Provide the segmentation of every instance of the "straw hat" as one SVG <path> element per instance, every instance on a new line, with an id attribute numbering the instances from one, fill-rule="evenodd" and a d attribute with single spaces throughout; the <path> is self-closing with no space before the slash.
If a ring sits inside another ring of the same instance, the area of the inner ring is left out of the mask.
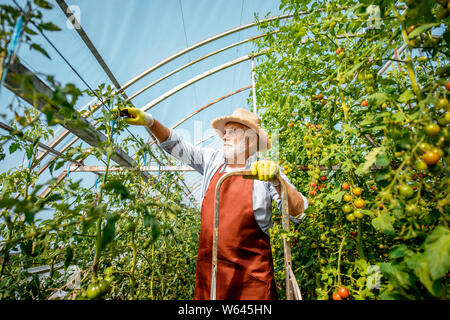
<path id="1" fill-rule="evenodd" d="M 257 133 L 259 138 L 259 142 L 258 151 L 262 151 L 270 149 L 271 145 L 270 139 L 266 131 L 261 128 L 261 122 L 257 115 L 247 110 L 240 108 L 236 108 L 231 116 L 225 116 L 214 119 L 211 123 L 212 128 L 216 130 L 221 138 L 223 137 L 224 133 L 224 129 L 225 125 L 229 122 L 236 122 L 244 125 L 252 129 Z"/>

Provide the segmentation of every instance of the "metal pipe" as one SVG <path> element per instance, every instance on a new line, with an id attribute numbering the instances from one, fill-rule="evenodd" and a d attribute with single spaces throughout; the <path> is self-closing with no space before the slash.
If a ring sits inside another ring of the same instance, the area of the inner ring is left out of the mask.
<path id="1" fill-rule="evenodd" d="M 254 70 L 255 66 L 254 61 L 254 57 L 252 57 L 251 60 L 251 73 L 252 85 L 253 103 L 253 110 L 255 114 L 256 116 L 257 114 L 257 109 L 256 96 L 255 79 L 255 74 Z"/>
<path id="2" fill-rule="evenodd" d="M 150 102 L 140 109 L 145 112 L 152 108 L 158 104 L 171 96 L 181 90 L 198 81 L 230 67 L 250 59 L 253 56 L 247 55 L 242 57 L 241 57 L 232 61 L 225 63 L 200 74 L 196 76 L 173 88 Z M 265 51 L 260 52 L 256 54 L 258 55 L 263 54 Z"/>

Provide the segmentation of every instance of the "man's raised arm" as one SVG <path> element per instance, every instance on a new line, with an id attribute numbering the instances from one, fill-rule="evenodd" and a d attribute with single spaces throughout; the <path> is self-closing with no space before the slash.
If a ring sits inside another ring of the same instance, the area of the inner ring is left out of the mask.
<path id="1" fill-rule="evenodd" d="M 182 139 L 172 130 L 165 126 L 154 118 L 151 114 L 145 112 L 137 108 L 124 108 L 119 111 L 121 116 L 125 117 L 125 121 L 130 124 L 135 125 L 147 126 L 152 133 L 153 133 L 164 150 L 174 156 L 174 157 L 190 166 L 201 174 L 203 174 L 204 165 L 207 160 L 207 158 L 211 156 L 212 151 L 209 149 L 198 147 Z"/>

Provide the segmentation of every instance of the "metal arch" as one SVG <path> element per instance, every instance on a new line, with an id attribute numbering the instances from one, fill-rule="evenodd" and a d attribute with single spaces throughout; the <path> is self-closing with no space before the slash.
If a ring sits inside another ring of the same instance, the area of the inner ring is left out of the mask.
<path id="1" fill-rule="evenodd" d="M 161 95 L 147 104 L 140 109 L 144 112 L 152 108 L 159 103 L 163 101 L 179 91 L 200 80 L 212 75 L 216 73 L 232 66 L 243 62 L 252 58 L 253 55 L 247 55 L 223 64 L 211 69 L 204 72 L 196 76 L 173 88 L 162 95 Z M 260 52 L 255 54 L 256 55 L 262 55 L 265 51 Z"/>
<path id="2" fill-rule="evenodd" d="M 262 34 L 257 36 L 256 36 L 237 42 L 213 52 L 203 56 L 184 65 L 164 75 L 138 91 L 132 95 L 127 99 L 127 101 L 132 99 L 134 98 L 143 92 L 147 90 L 163 80 L 184 69 L 201 61 L 212 56 L 229 49 L 234 47 L 245 43 L 262 37 L 268 35 L 266 34 Z M 271 33 L 277 33 L 280 31 L 275 31 Z"/>

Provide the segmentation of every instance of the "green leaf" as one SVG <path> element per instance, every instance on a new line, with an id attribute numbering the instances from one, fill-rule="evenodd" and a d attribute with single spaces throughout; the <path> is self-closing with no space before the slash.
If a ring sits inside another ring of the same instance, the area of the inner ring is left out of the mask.
<path id="1" fill-rule="evenodd" d="M 17 143 L 12 143 L 9 148 L 9 153 L 11 154 L 15 152 L 16 150 L 20 148 L 20 144 L 16 142 Z"/>
<path id="2" fill-rule="evenodd" d="M 425 248 L 424 254 L 429 264 L 429 268 L 431 277 L 434 280 L 444 277 L 448 272 L 450 268 L 450 230 L 443 226 L 437 226 L 427 237 L 424 244 Z"/>
<path id="3" fill-rule="evenodd" d="M 343 190 L 335 193 L 334 192 L 327 196 L 328 199 L 338 202 L 342 201 L 342 199 L 343 195 L 347 192 Z"/>
<path id="4" fill-rule="evenodd" d="M 389 255 L 390 260 L 391 259 L 395 259 L 404 257 L 413 253 L 405 244 L 402 244 L 392 250 Z"/>
<path id="5" fill-rule="evenodd" d="M 62 161 L 57 162 L 53 169 L 53 170 L 57 170 L 61 168 L 66 162 L 65 160 L 60 160 Z"/>
<path id="6" fill-rule="evenodd" d="M 375 179 L 378 182 L 382 182 L 380 181 L 388 180 L 391 176 L 390 171 L 388 170 L 382 170 L 377 173 Z"/>
<path id="7" fill-rule="evenodd" d="M 117 178 L 114 178 L 107 182 L 105 186 L 105 190 L 114 192 L 115 194 L 119 196 L 121 200 L 128 199 L 132 198 L 132 196 L 128 189 L 124 186 L 121 180 Z"/>
<path id="8" fill-rule="evenodd" d="M 73 248 L 71 246 L 67 246 L 66 248 L 64 264 L 64 268 L 67 269 L 72 261 L 74 254 L 73 255 L 74 251 Z"/>
<path id="9" fill-rule="evenodd" d="M 152 227 L 151 231 L 152 239 L 152 243 L 154 243 L 160 235 L 161 229 L 159 221 L 155 219 L 155 220 Z"/>
<path id="10" fill-rule="evenodd" d="M 40 7 L 46 9 L 52 9 L 53 7 L 48 1 L 44 0 L 34 0 L 34 3 Z"/>
<path id="11" fill-rule="evenodd" d="M 119 217 L 119 215 L 115 215 L 106 220 L 107 221 L 105 226 L 103 229 L 102 241 L 101 246 L 102 250 L 114 239 L 115 231 L 116 228 L 115 225 Z"/>
<path id="12" fill-rule="evenodd" d="M 414 92 L 412 90 L 408 89 L 400 95 L 398 99 L 399 102 L 404 103 L 408 102 L 411 98 L 415 96 Z"/>
<path id="13" fill-rule="evenodd" d="M 44 203 L 54 202 L 60 200 L 64 199 L 63 198 L 61 194 L 53 194 L 49 196 L 44 200 Z"/>
<path id="14" fill-rule="evenodd" d="M 383 212 L 381 212 L 380 216 L 372 220 L 372 226 L 377 230 L 391 236 L 395 235 L 395 231 L 391 220 L 393 219 L 387 213 Z"/>
<path id="15" fill-rule="evenodd" d="M 412 284 L 408 270 L 405 263 L 399 264 L 385 263 L 381 263 L 380 268 L 381 272 L 390 280 L 395 287 L 400 287 L 406 289 L 410 288 Z"/>
<path id="16" fill-rule="evenodd" d="M 441 24 L 441 22 L 438 22 L 434 23 L 428 23 L 420 26 L 416 28 L 408 35 L 408 39 L 412 39 L 415 38 L 426 31 L 432 28 Z"/>
<path id="17" fill-rule="evenodd" d="M 382 147 L 378 147 L 373 149 L 365 156 L 365 162 L 359 166 L 355 172 L 358 175 L 362 175 L 368 172 L 370 168 L 374 163 L 376 160 L 377 155 L 382 151 Z"/>
<path id="18" fill-rule="evenodd" d="M 60 31 L 61 29 L 56 25 L 51 22 L 46 22 L 48 23 L 43 23 L 38 25 L 39 28 L 44 30 L 53 31 Z"/>
<path id="19" fill-rule="evenodd" d="M 383 168 L 386 168 L 390 163 L 390 161 L 385 152 L 381 152 L 383 153 L 379 153 L 376 158 L 375 165 L 379 166 Z"/>
<path id="20" fill-rule="evenodd" d="M 388 100 L 389 98 L 385 93 L 381 92 L 378 92 L 368 96 L 366 99 L 369 100 L 375 100 L 376 104 L 381 104 Z"/>
<path id="21" fill-rule="evenodd" d="M 41 53 L 49 59 L 51 60 L 51 58 L 47 52 L 39 45 L 35 43 L 34 43 L 30 45 L 30 49 L 33 49 L 40 52 Z"/>
<path id="22" fill-rule="evenodd" d="M 153 216 L 147 213 L 145 213 L 144 216 L 144 227 L 151 227 L 151 234 L 152 238 L 151 239 L 151 243 L 154 243 L 157 239 L 160 234 L 161 230 L 160 224 L 158 220 Z"/>
<path id="23" fill-rule="evenodd" d="M 144 224 L 143 222 L 144 227 L 151 227 L 153 224 L 155 220 L 155 218 L 151 215 L 147 213 L 145 214 L 144 215 Z"/>
<path id="24" fill-rule="evenodd" d="M 409 267 L 413 270 L 415 275 L 419 278 L 420 282 L 425 286 L 430 293 L 439 298 L 440 292 L 440 285 L 439 281 L 432 281 L 429 271 L 429 266 L 424 255 L 419 253 L 406 258 L 405 261 Z"/>

